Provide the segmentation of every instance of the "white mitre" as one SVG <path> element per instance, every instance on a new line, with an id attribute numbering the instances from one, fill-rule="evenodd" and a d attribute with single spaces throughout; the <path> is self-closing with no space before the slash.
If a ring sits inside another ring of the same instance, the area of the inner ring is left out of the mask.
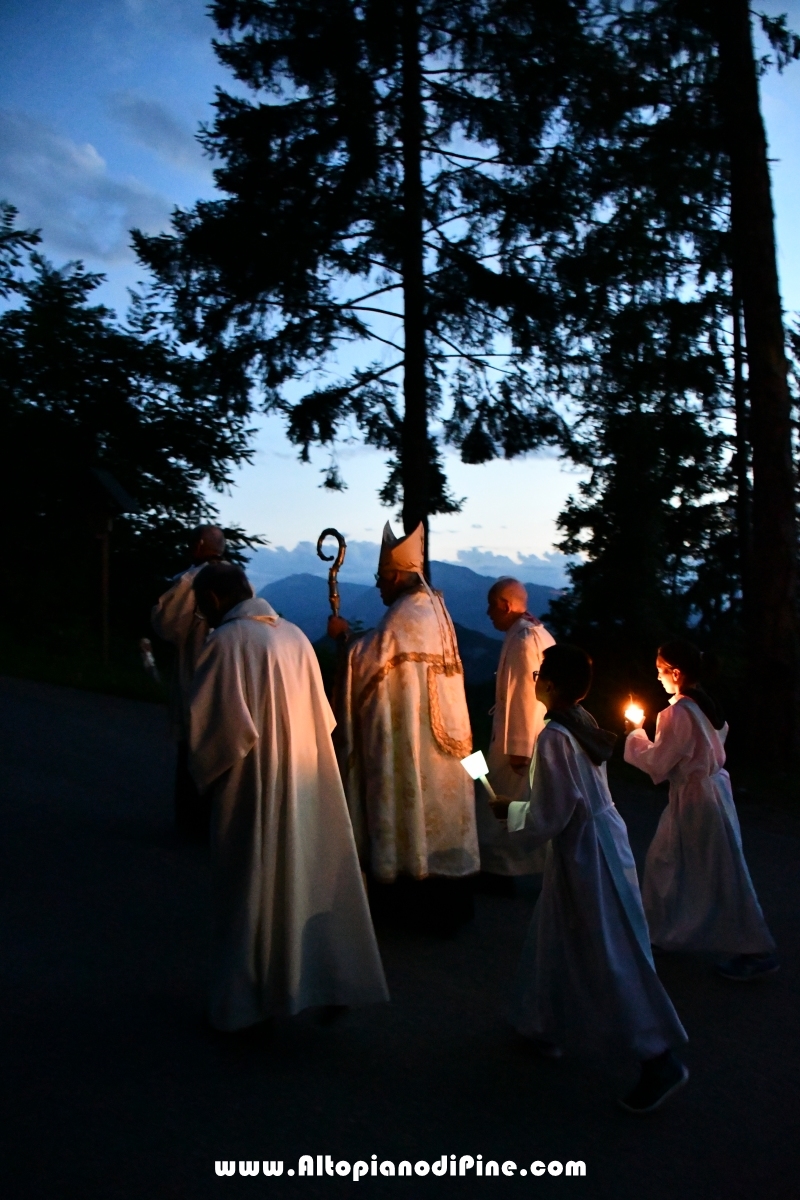
<path id="1" fill-rule="evenodd" d="M 395 537 L 388 520 L 383 531 L 379 562 L 379 572 L 404 571 L 423 575 L 424 559 L 424 526 L 421 521 L 414 531 L 401 538 Z"/>

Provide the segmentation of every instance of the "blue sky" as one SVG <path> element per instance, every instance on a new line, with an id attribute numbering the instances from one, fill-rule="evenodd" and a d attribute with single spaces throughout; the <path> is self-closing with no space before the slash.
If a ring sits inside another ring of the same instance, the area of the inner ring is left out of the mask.
<path id="1" fill-rule="evenodd" d="M 173 205 L 187 206 L 213 191 L 211 168 L 193 137 L 199 123 L 210 118 L 215 85 L 230 87 L 230 78 L 215 61 L 211 43 L 214 26 L 197 0 L 2 0 L 0 7 L 0 195 L 18 206 L 24 225 L 42 227 L 45 251 L 56 263 L 75 257 L 108 276 L 101 298 L 120 311 L 142 273 L 129 249 L 128 229 L 137 225 L 151 232 L 166 228 Z M 223 518 L 267 536 L 272 544 L 291 547 L 314 538 L 324 525 L 335 524 L 353 538 L 374 542 L 388 515 L 375 498 L 385 471 L 380 455 L 355 446 L 344 447 L 339 457 L 349 490 L 336 496 L 318 487 L 328 456 L 318 454 L 310 466 L 299 466 L 277 420 L 260 422 L 254 464 L 239 471 L 232 493 L 217 498 Z M 492 555 L 511 556 L 545 556 L 553 549 L 556 515 L 579 478 L 554 458 L 540 455 L 468 468 L 448 454 L 447 465 L 455 494 L 467 497 L 462 513 L 433 520 L 434 556 L 478 565 Z M 800 226 L 795 213 L 800 184 L 800 67 L 800 63 L 762 81 L 762 100 L 770 139 L 783 297 L 788 310 L 800 310 Z M 769 13 L 789 12 L 791 26 L 800 29 L 800 2 L 763 5 Z M 557 582 L 559 568 L 550 560 L 535 577 L 544 582 Z"/>

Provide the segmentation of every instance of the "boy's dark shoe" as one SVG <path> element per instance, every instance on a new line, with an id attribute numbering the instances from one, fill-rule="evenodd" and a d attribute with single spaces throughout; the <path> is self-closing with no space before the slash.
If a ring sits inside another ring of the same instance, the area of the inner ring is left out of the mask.
<path id="1" fill-rule="evenodd" d="M 626 1111 L 635 1115 L 646 1115 L 653 1112 L 663 1105 L 666 1100 L 686 1083 L 689 1077 L 689 1071 L 677 1058 L 671 1050 L 657 1057 L 642 1062 L 640 1080 L 628 1095 L 618 1101 L 619 1105 Z"/>
<path id="2" fill-rule="evenodd" d="M 771 953 L 758 955 L 752 954 L 740 955 L 717 965 L 717 973 L 722 977 L 735 982 L 751 982 L 775 974 L 780 968 L 780 964 L 776 954 Z"/>

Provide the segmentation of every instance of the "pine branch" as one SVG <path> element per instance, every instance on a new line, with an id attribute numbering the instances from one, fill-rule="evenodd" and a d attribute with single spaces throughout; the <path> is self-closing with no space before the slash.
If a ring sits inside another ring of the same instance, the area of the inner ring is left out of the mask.
<path id="1" fill-rule="evenodd" d="M 348 308 L 357 311 L 366 311 L 397 318 L 403 320 L 403 314 L 393 312 L 379 308 L 361 305 L 349 304 L 344 304 L 340 307 Z"/>

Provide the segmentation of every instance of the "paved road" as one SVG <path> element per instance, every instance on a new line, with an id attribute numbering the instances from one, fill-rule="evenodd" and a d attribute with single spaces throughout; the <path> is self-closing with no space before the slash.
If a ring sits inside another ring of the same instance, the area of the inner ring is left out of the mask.
<path id="1" fill-rule="evenodd" d="M 171 834 L 170 781 L 172 758 L 162 710 L 155 706 L 15 680 L 0 680 L 2 839 L 0 843 L 0 1019 L 3 1079 L 1 1196 L 54 1200 L 202 1200 L 232 1195 L 337 1196 L 354 1189 L 352 1179 L 216 1178 L 214 1160 L 284 1160 L 286 1170 L 302 1154 L 331 1154 L 335 1160 L 434 1160 L 444 1154 L 482 1154 L 485 1160 L 585 1160 L 587 1178 L 366 1178 L 357 1192 L 377 1196 L 577 1195 L 605 1200 L 781 1200 L 800 1196 L 798 1051 L 800 842 L 792 827 L 745 820 L 746 853 L 786 965 L 775 981 L 738 988 L 715 978 L 706 963 L 685 957 L 661 960 L 658 967 L 690 1034 L 691 1084 L 660 1116 L 638 1121 L 615 1109 L 612 1098 L 630 1079 L 623 1064 L 612 1076 L 580 1062 L 547 1063 L 531 1058 L 502 1021 L 505 996 L 531 911 L 532 899 L 479 896 L 475 923 L 449 942 L 392 933 L 381 940 L 393 1004 L 353 1013 L 326 1029 L 309 1014 L 280 1024 L 271 1040 L 259 1035 L 224 1039 L 205 1028 L 203 1006 L 208 884 L 207 853 L 177 844 Z M 647 789 L 619 798 L 638 853 L 647 847 L 664 795 Z"/>

